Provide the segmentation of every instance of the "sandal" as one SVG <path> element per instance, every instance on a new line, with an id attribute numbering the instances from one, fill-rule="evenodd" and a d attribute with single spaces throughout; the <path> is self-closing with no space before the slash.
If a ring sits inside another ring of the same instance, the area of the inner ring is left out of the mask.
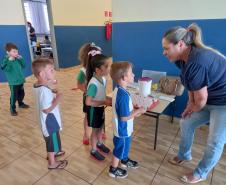
<path id="1" fill-rule="evenodd" d="M 181 181 L 186 183 L 193 184 L 203 181 L 207 180 L 197 176 L 195 176 L 191 173 L 192 174 L 185 175 L 181 177 L 180 178 Z"/>
<path id="2" fill-rule="evenodd" d="M 67 160 L 64 160 L 60 161 L 56 161 L 60 163 L 56 166 L 54 167 L 52 167 L 48 166 L 49 171 L 50 170 L 57 169 L 63 169 L 68 165 L 68 161 Z"/>
<path id="3" fill-rule="evenodd" d="M 191 161 L 192 160 L 180 160 L 177 156 L 175 157 L 174 157 L 168 160 L 168 162 L 174 165 L 178 165 L 178 166 L 183 164 L 183 163 Z"/>

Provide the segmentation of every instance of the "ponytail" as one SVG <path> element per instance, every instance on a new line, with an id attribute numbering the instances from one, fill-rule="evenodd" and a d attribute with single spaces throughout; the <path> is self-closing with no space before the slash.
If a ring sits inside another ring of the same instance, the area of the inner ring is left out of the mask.
<path id="1" fill-rule="evenodd" d="M 88 53 L 90 49 L 90 44 L 89 43 L 85 43 L 79 50 L 78 55 L 78 60 L 79 60 L 81 65 L 86 68 L 87 63 L 89 55 L 88 57 Z"/>
<path id="2" fill-rule="evenodd" d="M 189 25 L 187 29 L 189 33 L 190 32 L 192 33 L 192 37 L 193 43 L 196 47 L 200 48 L 204 48 L 205 49 L 210 50 L 216 53 L 224 58 L 226 58 L 224 55 L 217 50 L 211 47 L 205 45 L 202 40 L 202 33 L 200 28 L 197 24 L 193 23 L 194 24 Z"/>
<path id="3" fill-rule="evenodd" d="M 182 27 L 176 27 L 172 28 L 165 32 L 166 33 L 162 36 L 171 43 L 176 44 L 181 40 L 183 40 L 186 45 L 188 46 L 192 45 L 198 48 L 202 48 L 210 50 L 225 58 L 225 56 L 217 50 L 205 45 L 202 40 L 202 35 L 200 27 L 197 24 L 193 23 L 190 25 L 189 25 L 187 29 L 186 29 Z"/>
<path id="4" fill-rule="evenodd" d="M 101 48 L 95 45 L 95 43 L 91 42 L 93 43 L 85 43 L 84 46 L 83 44 L 79 50 L 78 55 L 78 59 L 80 62 L 82 66 L 86 68 L 87 65 L 89 60 L 90 60 L 90 57 L 89 52 L 93 50 L 98 51 L 100 51 L 101 53 L 102 49 Z"/>
<path id="5" fill-rule="evenodd" d="M 93 74 L 95 71 L 92 64 L 90 57 L 91 59 L 90 55 L 89 58 L 86 68 L 86 76 L 87 86 L 89 82 L 93 76 Z"/>
<path id="6" fill-rule="evenodd" d="M 87 83 L 87 85 L 93 76 L 96 70 L 96 68 L 99 68 L 107 62 L 105 61 L 109 58 L 108 57 L 102 54 L 96 54 L 95 56 L 91 56 L 90 54 L 89 59 L 89 60 L 87 64 L 86 73 Z"/>

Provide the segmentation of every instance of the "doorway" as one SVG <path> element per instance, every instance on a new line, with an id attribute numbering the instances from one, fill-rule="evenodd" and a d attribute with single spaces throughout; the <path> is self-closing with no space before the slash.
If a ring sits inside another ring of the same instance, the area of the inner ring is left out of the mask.
<path id="1" fill-rule="evenodd" d="M 58 60 L 56 46 L 54 30 L 52 15 L 51 4 L 50 0 L 22 0 L 22 2 L 27 31 L 28 39 L 28 43 L 29 43 L 32 60 L 38 58 L 48 58 L 52 60 L 53 60 L 56 69 L 59 69 Z"/>

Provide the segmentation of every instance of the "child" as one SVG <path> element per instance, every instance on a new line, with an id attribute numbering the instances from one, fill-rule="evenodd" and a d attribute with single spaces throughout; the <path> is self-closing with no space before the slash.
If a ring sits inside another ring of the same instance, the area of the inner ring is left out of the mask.
<path id="1" fill-rule="evenodd" d="M 10 111 L 12 116 L 17 116 L 18 114 L 16 110 L 16 102 L 17 100 L 20 108 L 29 108 L 29 106 L 23 102 L 25 94 L 24 89 L 24 85 L 25 79 L 23 74 L 22 69 L 25 68 L 25 63 L 23 58 L 19 55 L 17 46 L 15 44 L 11 43 L 7 43 L 5 47 L 5 48 L 7 55 L 3 60 L 1 65 L 1 69 L 5 72 L 9 85 L 11 93 L 10 100 Z"/>
<path id="2" fill-rule="evenodd" d="M 86 94 L 85 96 L 86 86 L 86 68 L 89 58 L 89 54 L 88 56 L 89 51 L 94 50 L 101 51 L 101 48 L 100 48 L 94 45 L 96 44 L 90 43 L 86 43 L 80 48 L 79 53 L 79 60 L 82 66 L 83 66 L 80 70 L 78 75 L 77 76 L 77 86 L 80 90 L 84 92 L 83 95 L 83 111 L 85 115 L 84 118 L 84 129 L 83 144 L 85 145 L 89 145 L 90 132 L 87 121 L 87 117 L 86 108 L 87 108 L 85 104 L 85 100 Z"/>
<path id="3" fill-rule="evenodd" d="M 87 108 L 85 103 L 86 93 L 85 94 L 86 88 L 86 84 L 87 86 L 86 79 L 86 67 L 88 62 L 91 57 L 88 53 L 93 50 L 94 51 L 99 51 L 100 54 L 101 52 L 101 48 L 97 46 L 93 43 L 85 43 L 80 49 L 78 54 L 78 58 L 82 66 L 76 78 L 77 80 L 77 87 L 83 92 L 83 109 L 84 115 L 85 113 L 83 124 L 84 122 L 84 127 L 83 144 L 85 145 L 89 145 L 90 131 L 89 126 L 88 128 L 87 117 L 86 108 Z"/>
<path id="4" fill-rule="evenodd" d="M 45 35 L 43 43 L 49 45 L 51 45 L 51 41 L 49 39 L 48 35 Z"/>
<path id="5" fill-rule="evenodd" d="M 104 160 L 105 158 L 97 149 L 97 148 L 102 152 L 108 154 L 110 151 L 110 149 L 106 147 L 103 143 L 102 138 L 102 129 L 104 125 L 105 120 L 104 107 L 106 105 L 111 105 L 111 98 L 107 97 L 106 96 L 106 79 L 103 77 L 109 75 L 108 58 L 100 53 L 100 52 L 95 50 L 91 50 L 88 54 L 90 55 L 91 59 L 88 63 L 87 66 L 86 73 L 88 85 L 87 90 L 86 96 L 87 113 L 88 123 L 89 127 L 92 127 L 91 140 L 92 149 L 91 152 L 91 156 L 100 161 Z"/>
<path id="6" fill-rule="evenodd" d="M 58 161 L 54 158 L 65 154 L 65 152 L 61 150 L 61 142 L 60 138 L 59 131 L 62 130 L 60 113 L 58 104 L 62 98 L 62 94 L 57 91 L 56 89 L 52 90 L 47 86 L 56 83 L 55 77 L 55 73 L 53 63 L 48 59 L 40 59 L 42 58 L 34 60 L 32 64 L 32 69 L 37 81 L 34 85 L 34 90 L 36 98 L 37 108 L 39 119 L 41 126 L 42 133 L 44 137 L 46 144 L 48 163 L 48 169 L 64 169 L 68 164 L 67 160 Z"/>
<path id="7" fill-rule="evenodd" d="M 134 117 L 137 117 L 146 111 L 143 107 L 138 109 L 134 110 L 130 96 L 126 89 L 128 84 L 134 82 L 134 75 L 132 71 L 132 65 L 128 62 L 117 62 L 112 64 L 110 74 L 112 78 L 116 83 L 117 85 L 114 90 L 113 95 L 112 102 L 113 124 L 113 130 L 114 136 L 113 140 L 114 146 L 112 164 L 109 170 L 109 176 L 112 177 L 125 178 L 127 175 L 127 171 L 123 169 L 118 167 L 119 163 L 119 160 L 121 160 L 121 166 L 123 167 L 138 168 L 139 166 L 137 162 L 132 160 L 128 158 L 128 154 L 130 149 L 131 137 L 133 130 L 133 121 Z"/>

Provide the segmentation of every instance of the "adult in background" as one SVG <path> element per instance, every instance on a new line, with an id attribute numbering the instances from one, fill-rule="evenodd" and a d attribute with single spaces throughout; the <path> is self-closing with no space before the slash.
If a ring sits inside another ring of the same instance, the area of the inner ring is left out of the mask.
<path id="1" fill-rule="evenodd" d="M 226 58 L 221 53 L 214 49 L 206 46 L 202 41 L 201 36 L 201 29 L 195 24 L 191 24 L 188 28 L 178 27 L 172 28 L 165 32 L 162 40 L 163 54 L 181 70 L 181 80 L 186 89 L 189 91 L 189 97 L 186 108 L 182 114 L 182 118 L 180 123 L 181 137 L 178 154 L 173 158 L 168 161 L 175 165 L 179 165 L 186 161 L 192 160 L 191 149 L 194 137 L 195 129 L 209 122 L 209 131 L 207 145 L 202 158 L 196 168 L 189 174 L 185 175 L 180 178 L 183 182 L 190 183 L 195 183 L 206 180 L 209 173 L 217 163 L 219 160 L 223 151 L 226 138 Z"/>
<path id="2" fill-rule="evenodd" d="M 32 25 L 30 22 L 27 22 L 28 28 L 29 28 L 29 32 L 31 44 L 34 42 L 37 42 L 37 39 L 34 27 Z"/>

